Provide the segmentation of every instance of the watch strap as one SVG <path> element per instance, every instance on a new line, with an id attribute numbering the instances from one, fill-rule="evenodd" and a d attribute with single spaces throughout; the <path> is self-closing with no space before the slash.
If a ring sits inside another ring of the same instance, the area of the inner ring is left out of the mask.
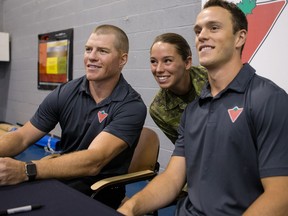
<path id="1" fill-rule="evenodd" d="M 31 161 L 29 161 L 25 163 L 25 172 L 28 178 L 28 181 L 34 181 L 36 177 L 37 173 L 36 165 Z"/>

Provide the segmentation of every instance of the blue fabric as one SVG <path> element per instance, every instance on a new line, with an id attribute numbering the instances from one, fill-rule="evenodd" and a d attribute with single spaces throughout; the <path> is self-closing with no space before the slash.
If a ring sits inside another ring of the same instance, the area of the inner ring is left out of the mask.
<path id="1" fill-rule="evenodd" d="M 45 147 L 47 146 L 51 148 L 56 151 L 57 150 L 59 150 L 59 146 L 57 145 L 60 140 L 61 139 L 53 137 L 50 135 L 46 135 L 43 137 L 34 144 Z M 48 143 L 50 143 L 50 146 L 48 146 Z"/>

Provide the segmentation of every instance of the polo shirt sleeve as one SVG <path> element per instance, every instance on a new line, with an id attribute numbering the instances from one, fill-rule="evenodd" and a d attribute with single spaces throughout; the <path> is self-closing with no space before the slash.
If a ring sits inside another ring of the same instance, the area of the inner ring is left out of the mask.
<path id="1" fill-rule="evenodd" d="M 260 177 L 262 178 L 271 176 L 288 175 L 288 144 L 287 146 L 288 135 L 287 131 L 288 125 L 288 96 L 286 92 L 272 83 L 268 84 L 266 83 L 255 91 L 252 93 L 254 94 L 252 98 L 257 98 L 257 100 L 252 100 L 252 119 L 255 129 L 257 137 L 257 149 Z"/>
<path id="2" fill-rule="evenodd" d="M 175 144 L 175 148 L 172 154 L 172 156 L 185 156 L 184 139 L 185 127 L 185 123 L 187 112 L 187 111 L 191 105 L 189 104 L 185 109 L 181 117 L 180 123 L 178 129 L 178 139 L 177 139 Z"/>
<path id="3" fill-rule="evenodd" d="M 47 96 L 39 106 L 33 117 L 30 120 L 33 126 L 34 126 L 40 130 L 47 133 L 54 129 L 56 125 L 58 122 L 57 109 L 58 103 L 57 96 L 59 93 L 59 87 L 56 88 L 56 89 L 49 94 Z"/>
<path id="4" fill-rule="evenodd" d="M 130 100 L 120 104 L 113 112 L 113 119 L 103 130 L 114 135 L 123 140 L 131 147 L 137 142 L 145 121 L 147 110 L 146 106 L 143 102 L 139 95 L 139 99 Z"/>

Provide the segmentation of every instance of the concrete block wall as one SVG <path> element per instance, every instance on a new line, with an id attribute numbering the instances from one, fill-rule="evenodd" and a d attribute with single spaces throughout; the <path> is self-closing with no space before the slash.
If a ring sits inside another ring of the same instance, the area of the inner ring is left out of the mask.
<path id="1" fill-rule="evenodd" d="M 41 102 L 50 91 L 37 90 L 38 34 L 72 28 L 74 29 L 73 79 L 79 77 L 85 73 L 83 63 L 84 45 L 91 32 L 97 25 L 106 23 L 116 25 L 123 29 L 128 35 L 130 42 L 129 60 L 123 71 L 124 76 L 130 83 L 142 96 L 148 108 L 155 94 L 158 90 L 158 86 L 151 73 L 149 62 L 149 50 L 155 36 L 165 32 L 177 32 L 186 38 L 192 48 L 194 64 L 198 64 L 194 43 L 193 25 L 197 14 L 200 10 L 202 0 L 65 0 L 61 1 L 57 0 L 0 0 L 0 31 L 10 33 L 11 43 L 11 61 L 8 65 L 0 63 L 0 119 L 13 123 L 24 123 L 29 120 Z M 157 127 L 148 114 L 145 125 L 156 130 L 161 140 L 161 148 L 159 158 L 161 169 L 165 168 L 173 150 L 174 146 Z M 57 126 L 53 133 L 60 135 L 60 130 Z"/>
<path id="2" fill-rule="evenodd" d="M 0 31 L 2 31 L 3 19 L 3 0 L 0 0 Z"/>

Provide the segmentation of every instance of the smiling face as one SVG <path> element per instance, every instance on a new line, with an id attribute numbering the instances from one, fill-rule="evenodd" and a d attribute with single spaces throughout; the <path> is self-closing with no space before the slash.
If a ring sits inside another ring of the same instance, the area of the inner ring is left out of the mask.
<path id="1" fill-rule="evenodd" d="M 92 33 L 89 38 L 85 46 L 84 63 L 86 71 L 86 76 L 89 81 L 104 81 L 114 79 L 118 79 L 121 71 L 127 59 L 127 54 L 125 53 L 123 54 L 115 48 L 115 34 L 102 34 Z"/>
<path id="2" fill-rule="evenodd" d="M 196 23 L 194 29 L 196 36 L 195 42 L 199 57 L 200 64 L 208 69 L 215 68 L 222 66 L 229 62 L 234 58 L 240 59 L 240 51 L 242 44 L 239 43 L 239 32 L 233 33 L 233 26 L 232 22 L 231 15 L 228 11 L 220 7 L 209 7 L 202 10 L 197 17 Z"/>
<path id="3" fill-rule="evenodd" d="M 177 51 L 174 45 L 169 43 L 165 43 L 160 41 L 154 44 L 151 48 L 150 55 L 150 65 L 152 73 L 159 86 L 164 89 L 168 89 L 177 94 L 177 89 L 181 89 L 182 85 L 185 81 L 189 80 L 189 74 L 187 70 L 191 67 L 191 55 L 185 62 Z"/>

